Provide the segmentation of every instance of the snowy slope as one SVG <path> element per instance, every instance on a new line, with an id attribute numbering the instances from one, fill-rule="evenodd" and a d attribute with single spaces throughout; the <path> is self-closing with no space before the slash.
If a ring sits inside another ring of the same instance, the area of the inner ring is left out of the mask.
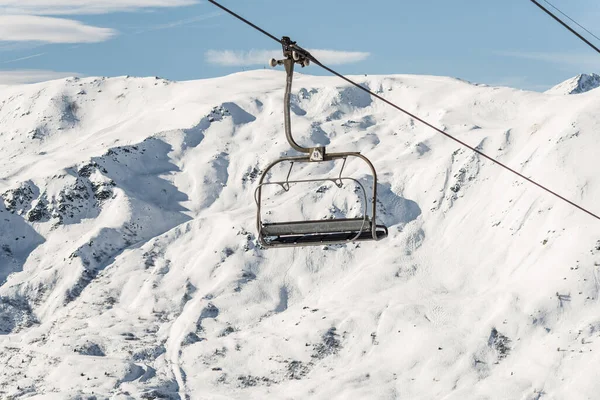
<path id="1" fill-rule="evenodd" d="M 255 71 L 209 80 L 176 83 L 154 78 L 71 79 L 0 89 L 0 360 L 0 398 L 195 399 L 348 399 L 352 398 L 393 399 L 592 399 L 600 390 L 600 222 L 593 219 L 334 78 L 298 75 L 294 85 L 293 125 L 302 143 L 319 142 L 333 151 L 360 151 L 372 160 L 379 173 L 380 219 L 390 227 L 390 236 L 381 243 L 264 251 L 256 245 L 254 191 L 258 173 L 271 161 L 291 151 L 282 131 L 283 72 Z M 595 90 L 578 96 L 559 96 L 475 85 L 449 78 L 418 76 L 355 77 L 355 79 L 465 141 L 588 208 L 600 213 L 600 182 L 597 165 L 600 96 Z M 283 197 L 268 198 L 273 212 L 291 216 L 327 217 L 355 204 L 352 192 L 344 197 L 317 186 Z M 370 181 L 358 165 L 348 165 L 346 171 L 365 183 Z"/>
<path id="2" fill-rule="evenodd" d="M 581 94 L 600 87 L 600 75 L 593 73 L 589 74 L 582 74 L 578 75 L 559 84 L 546 91 L 547 94 L 556 94 L 560 95 L 573 94 Z"/>

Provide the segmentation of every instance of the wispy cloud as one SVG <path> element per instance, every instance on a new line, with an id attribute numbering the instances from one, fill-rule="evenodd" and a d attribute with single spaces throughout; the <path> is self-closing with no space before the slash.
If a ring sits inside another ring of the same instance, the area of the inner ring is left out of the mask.
<path id="1" fill-rule="evenodd" d="M 493 53 L 499 56 L 518 58 L 545 62 L 564 66 L 573 68 L 573 67 L 588 71 L 600 69 L 600 59 L 597 54 L 592 52 L 588 53 L 544 52 L 533 52 L 511 51 L 497 51 Z"/>
<path id="2" fill-rule="evenodd" d="M 25 15 L 10 15 L 6 16 L 0 16 L 0 41 L 33 41 L 49 43 L 92 43 L 101 42 L 109 39 L 115 35 L 117 31 L 107 28 L 103 28 L 86 25 L 78 21 L 67 19 Z"/>
<path id="3" fill-rule="evenodd" d="M 45 53 L 40 53 L 27 56 L 14 59 L 0 62 L 0 64 L 7 64 L 22 61 L 38 57 L 39 57 L 44 55 L 48 53 L 43 52 Z"/>
<path id="4" fill-rule="evenodd" d="M 222 50 L 210 50 L 205 53 L 205 59 L 210 63 L 225 66 L 243 66 L 266 65 L 271 58 L 281 58 L 281 50 L 256 50 L 244 51 Z M 367 52 L 354 52 L 320 49 L 309 50 L 317 59 L 325 64 L 334 65 L 339 65 L 357 62 L 367 59 L 371 54 Z"/>
<path id="5" fill-rule="evenodd" d="M 190 18 L 174 21 L 167 23 L 150 26 L 142 28 L 139 30 L 134 32 L 134 34 L 139 34 L 147 32 L 159 30 L 170 29 L 203 21 L 217 17 L 221 15 L 220 11 L 207 14 L 195 16 Z"/>
<path id="6" fill-rule="evenodd" d="M 32 50 L 40 47 L 44 45 L 44 44 L 33 42 L 6 42 L 0 41 L 0 53 L 5 52 L 19 51 Z"/>
<path id="7" fill-rule="evenodd" d="M 198 0 L 0 0 L 0 15 L 17 14 L 52 15 L 96 14 L 101 14 L 113 12 L 132 11 L 144 8 L 155 8 L 187 6 L 200 3 Z"/>
<path id="8" fill-rule="evenodd" d="M 550 84 L 536 84 L 532 83 L 528 77 L 524 76 L 506 76 L 498 80 L 487 83 L 491 86 L 508 87 L 540 92 L 544 91 L 548 89 L 553 86 Z"/>
<path id="9" fill-rule="evenodd" d="M 61 72 L 42 70 L 22 70 L 4 71 L 0 70 L 0 85 L 7 85 L 22 84 L 35 83 L 49 80 L 65 78 L 65 77 L 80 76 L 80 74 L 69 72 Z"/>

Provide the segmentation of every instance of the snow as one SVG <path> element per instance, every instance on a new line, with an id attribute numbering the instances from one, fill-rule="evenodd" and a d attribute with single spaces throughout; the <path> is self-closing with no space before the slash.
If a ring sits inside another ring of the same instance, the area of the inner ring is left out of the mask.
<path id="1" fill-rule="evenodd" d="M 561 83 L 546 91 L 546 93 L 551 94 L 565 95 L 568 94 L 581 94 L 600 87 L 600 75 L 593 73 L 589 74 L 581 74 L 573 78 L 567 80 Z"/>
<path id="2" fill-rule="evenodd" d="M 595 398 L 600 386 L 597 365 L 600 360 L 600 224 L 591 217 L 557 199 L 333 77 L 296 76 L 292 108 L 293 128 L 302 145 L 316 141 L 332 151 L 360 151 L 374 162 L 379 180 L 378 216 L 389 226 L 390 236 L 383 241 L 312 248 L 263 250 L 256 244 L 254 191 L 259 173 L 279 156 L 293 154 L 283 135 L 283 72 L 252 71 L 209 80 L 176 83 L 157 78 L 71 78 L 31 85 L 2 87 L 0 94 L 0 334 L 0 398 L 195 399 L 266 398 L 557 399 Z M 600 192 L 597 165 L 600 96 L 594 90 L 573 97 L 478 85 L 443 77 L 397 75 L 352 77 L 383 96 L 596 213 Z M 317 184 L 285 193 L 275 190 L 265 199 L 273 218 L 343 216 L 357 212 L 355 191 Z M 294 167 L 293 174 L 337 175 L 340 165 Z M 373 182 L 360 162 L 347 164 L 344 171 L 368 186 Z"/>

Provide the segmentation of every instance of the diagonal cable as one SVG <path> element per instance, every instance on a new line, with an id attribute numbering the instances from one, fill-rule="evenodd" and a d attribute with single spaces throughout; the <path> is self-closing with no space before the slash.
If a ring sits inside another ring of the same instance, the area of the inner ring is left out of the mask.
<path id="1" fill-rule="evenodd" d="M 600 38 L 590 31 L 568 15 L 553 4 L 548 1 L 549 0 L 544 0 L 544 2 L 548 4 L 553 8 L 572 22 L 578 26 L 596 39 L 600 41 Z"/>
<path id="2" fill-rule="evenodd" d="M 536 186 L 576 208 L 599 220 L 600 216 L 571 201 L 541 184 L 529 178 L 472 146 L 451 135 L 419 117 L 366 88 L 323 64 L 308 52 L 298 46 L 294 46 L 304 52 L 306 57 L 312 62 L 334 75 L 353 85 L 381 101 L 425 125 L 483 157 Z M 208 1 L 245 23 L 251 26 L 281 44 L 281 40 L 259 27 L 213 0 Z M 530 0 L 537 4 L 536 0 Z"/>
<path id="3" fill-rule="evenodd" d="M 281 44 L 281 42 L 278 38 L 259 27 L 246 19 L 237 14 L 225 7 L 213 0 L 207 0 L 211 3 L 238 19 L 252 27 L 267 36 Z"/>
<path id="4" fill-rule="evenodd" d="M 535 0 L 530 1 L 532 2 L 547 14 L 563 26 L 597 52 L 600 53 L 600 49 L 588 40 L 582 35 L 551 12 L 537 1 Z"/>

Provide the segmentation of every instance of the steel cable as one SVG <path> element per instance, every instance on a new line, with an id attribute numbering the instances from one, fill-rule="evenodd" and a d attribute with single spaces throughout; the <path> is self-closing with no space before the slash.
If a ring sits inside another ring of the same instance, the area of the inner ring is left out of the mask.
<path id="1" fill-rule="evenodd" d="M 556 10 L 561 14 L 567 18 L 578 26 L 596 39 L 600 41 L 600 38 L 583 26 L 576 21 L 553 4 L 548 1 L 549 0 L 544 0 L 545 4 L 546 3 Z"/>
<path id="2" fill-rule="evenodd" d="M 488 160 L 494 163 L 554 196 L 595 218 L 600 220 L 600 216 L 571 201 L 541 184 L 529 178 L 472 146 L 451 135 L 419 117 L 386 99 L 323 64 L 308 52 L 304 55 L 312 62 L 334 75 L 380 100 L 401 112 L 416 120 L 456 142 Z M 256 29 L 277 42 L 281 45 L 281 40 L 259 27 L 213 0 L 207 0 L 211 3 L 217 6 L 231 15 Z M 539 5 L 535 0 L 530 0 L 535 3 Z M 303 50 L 303 49 L 296 45 L 298 49 Z"/>
<path id="3" fill-rule="evenodd" d="M 547 14 L 579 38 L 589 46 L 595 50 L 596 52 L 600 53 L 600 49 L 589 41 L 586 38 L 563 21 L 535 0 L 530 0 Z"/>

